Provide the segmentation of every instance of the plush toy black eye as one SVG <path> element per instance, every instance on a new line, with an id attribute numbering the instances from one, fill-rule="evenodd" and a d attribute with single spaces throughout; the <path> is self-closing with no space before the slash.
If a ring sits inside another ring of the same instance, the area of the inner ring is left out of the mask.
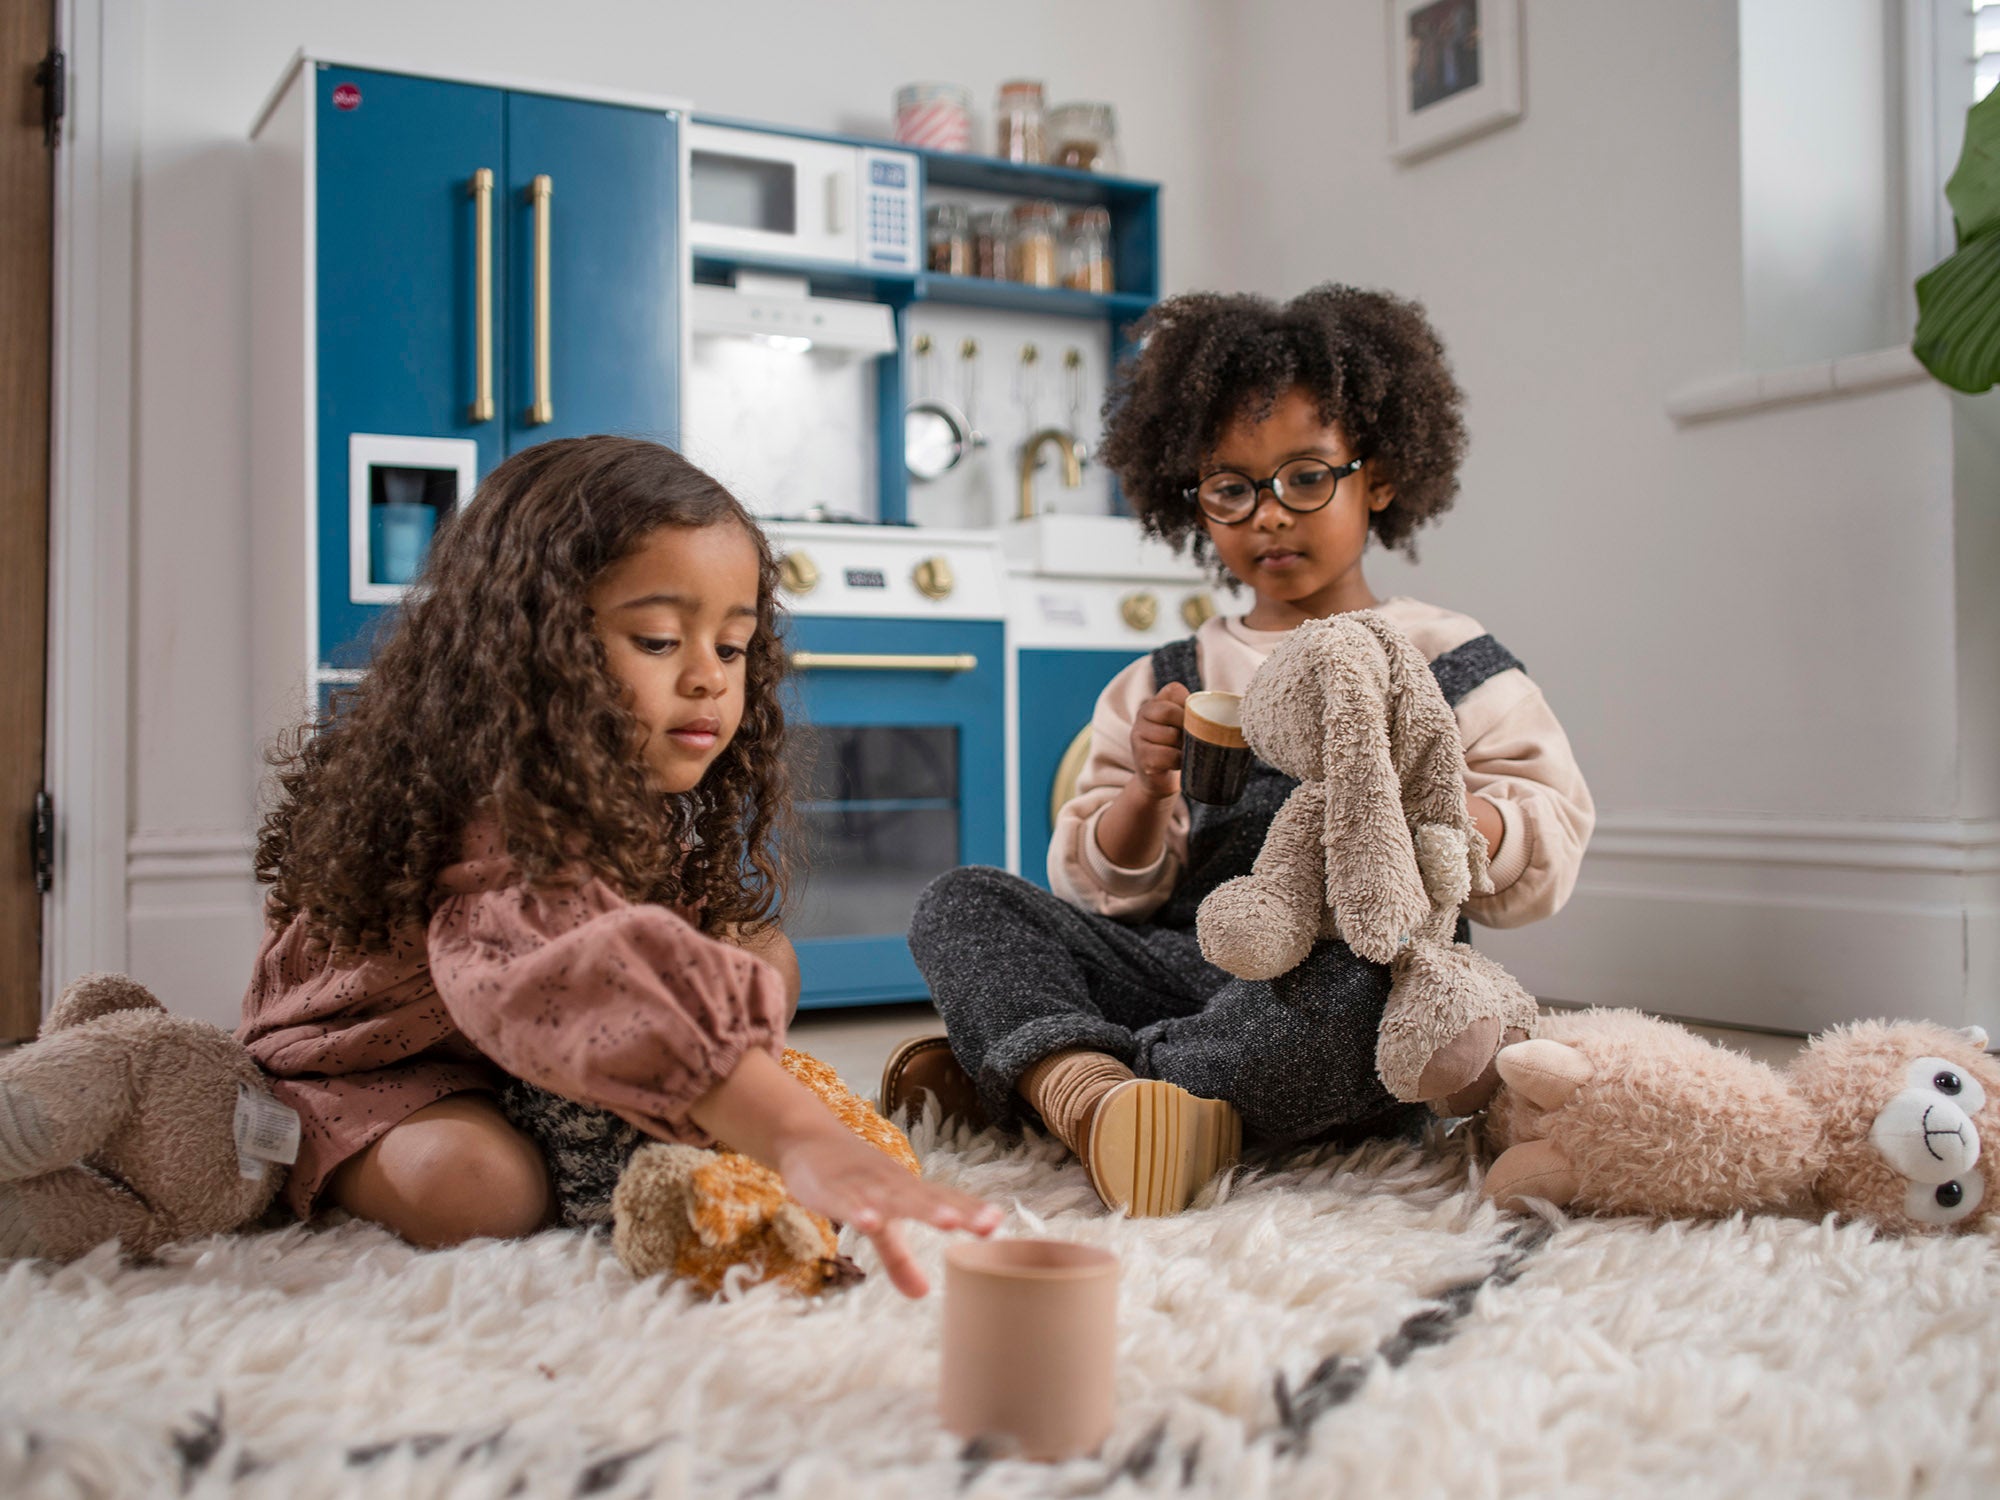
<path id="1" fill-rule="evenodd" d="M 1939 1186 L 1935 1193 L 1935 1200 L 1941 1208 L 1948 1209 L 1957 1208 L 1964 1198 L 1964 1190 L 1961 1184 L 1955 1181 L 1949 1181 Z"/>
<path id="2" fill-rule="evenodd" d="M 1934 1075 L 1933 1086 L 1940 1093 L 1947 1095 L 1957 1095 L 1962 1091 L 1963 1085 L 1959 1075 L 1950 1070 L 1943 1070 Z"/>

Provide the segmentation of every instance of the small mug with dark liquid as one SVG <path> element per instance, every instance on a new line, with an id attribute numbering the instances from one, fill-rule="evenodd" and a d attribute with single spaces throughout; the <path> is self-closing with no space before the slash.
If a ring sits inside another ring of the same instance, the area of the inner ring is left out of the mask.
<path id="1" fill-rule="evenodd" d="M 1241 731 L 1241 695 L 1231 693 L 1198 692 L 1186 699 L 1183 742 L 1182 787 L 1188 798 L 1211 805 L 1230 805 L 1242 797 L 1254 757 Z"/>

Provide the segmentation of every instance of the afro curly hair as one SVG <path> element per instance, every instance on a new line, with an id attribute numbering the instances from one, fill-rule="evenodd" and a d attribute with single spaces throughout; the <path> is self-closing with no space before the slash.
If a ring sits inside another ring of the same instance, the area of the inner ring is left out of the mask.
<path id="1" fill-rule="evenodd" d="M 1169 298 L 1152 309 L 1135 329 L 1139 350 L 1121 363 L 1106 400 L 1104 437 L 1099 456 L 1118 477 L 1144 529 L 1206 563 L 1211 555 L 1200 512 L 1189 494 L 1226 427 L 1241 417 L 1263 420 L 1283 393 L 1300 386 L 1315 400 L 1322 423 L 1338 425 L 1375 480 L 1393 486 L 1394 500 L 1370 519 L 1377 541 L 1415 556 L 1413 532 L 1451 507 L 1458 491 L 1457 472 L 1465 448 L 1462 397 L 1439 340 L 1418 304 L 1380 292 L 1326 283 L 1283 305 L 1259 296 L 1198 293 Z"/>

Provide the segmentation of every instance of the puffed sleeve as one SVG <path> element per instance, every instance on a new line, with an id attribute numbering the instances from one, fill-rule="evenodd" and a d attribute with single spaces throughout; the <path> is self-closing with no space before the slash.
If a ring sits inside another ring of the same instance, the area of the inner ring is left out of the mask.
<path id="1" fill-rule="evenodd" d="M 663 1139 L 704 1143 L 707 1136 L 688 1118 L 688 1108 L 731 1074 L 747 1051 L 760 1047 L 775 1058 L 782 1052 L 786 1009 L 784 986 L 775 968 L 739 949 L 707 937 L 668 907 L 628 902 L 595 878 L 574 886 L 531 887 L 514 882 L 510 863 L 491 851 L 446 870 L 428 934 L 431 973 L 439 996 L 458 1029 L 496 1066 L 516 1077 L 575 1100 L 611 1110 L 641 1130 Z"/>
<path id="2" fill-rule="evenodd" d="M 1488 927 L 1513 928 L 1555 913 L 1566 902 L 1575 885 L 1595 820 L 1593 800 L 1562 728 L 1538 686 L 1517 667 L 1494 676 L 1461 700 L 1457 710 L 1465 746 L 1467 792 L 1491 800 L 1500 814 L 1504 832 L 1492 864 L 1493 894 L 1471 899 L 1464 908 L 1472 920 Z"/>
<path id="3" fill-rule="evenodd" d="M 1074 796 L 1057 813 L 1048 858 L 1048 874 L 1052 890 L 1075 906 L 1130 922 L 1142 922 L 1167 901 L 1186 859 L 1189 819 L 1185 800 L 1172 798 L 1162 853 L 1145 869 L 1130 869 L 1113 864 L 1104 854 L 1096 838 L 1099 819 L 1136 771 L 1130 751 L 1130 734 L 1139 710 L 1155 691 L 1151 658 L 1142 656 L 1120 672 L 1102 691 L 1093 714 L 1090 747 Z"/>

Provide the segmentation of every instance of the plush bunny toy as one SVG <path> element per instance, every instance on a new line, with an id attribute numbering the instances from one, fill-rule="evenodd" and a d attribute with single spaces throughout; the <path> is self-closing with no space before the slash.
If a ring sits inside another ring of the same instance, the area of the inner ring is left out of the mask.
<path id="1" fill-rule="evenodd" d="M 228 1231 L 258 1217 L 275 1195 L 297 1147 L 297 1116 L 271 1098 L 262 1072 L 237 1040 L 213 1025 L 168 1014 L 145 988 L 120 974 L 94 974 L 75 981 L 52 1008 L 36 1041 L 0 1057 L 0 1257 L 73 1258 L 114 1237 L 128 1253 L 147 1255 L 168 1242 Z"/>
<path id="2" fill-rule="evenodd" d="M 1981 1148 L 2000 1141 L 2000 1063 L 1986 1053 L 1986 1033 L 1911 1022 L 1865 1022 L 1821 1033 L 1781 1071 L 1708 1042 L 1674 1024 L 1633 1011 L 1595 1010 L 1543 1018 L 1536 1039 L 1503 1048 L 1496 1062 L 1503 1084 L 1481 1122 L 1488 1146 L 1499 1154 L 1485 1178 L 1484 1192 L 1506 1206 L 1534 1197 L 1581 1211 L 1666 1217 L 1719 1216 L 1741 1211 L 1837 1212 L 1900 1233 L 1972 1229 L 2000 1208 L 2000 1155 Z"/>
<path id="3" fill-rule="evenodd" d="M 1251 874 L 1221 884 L 1203 902 L 1196 917 L 1199 942 L 1209 961 L 1242 978 L 1269 979 L 1295 968 L 1320 938 L 1338 935 L 1361 957 L 1392 966 L 1392 989 L 1378 1039 L 1377 1072 L 1391 1095 L 1460 1114 L 1479 1106 L 1494 1085 L 1490 1062 L 1504 1039 L 1530 1033 L 1536 1002 L 1497 964 L 1454 938 L 1460 906 L 1469 895 L 1491 891 L 1487 847 L 1467 811 L 1464 758 L 1455 717 L 1421 653 L 1377 613 L 1360 611 L 1304 622 L 1265 658 L 1241 704 L 1243 734 L 1256 755 L 1300 782 L 1273 821 Z"/>

